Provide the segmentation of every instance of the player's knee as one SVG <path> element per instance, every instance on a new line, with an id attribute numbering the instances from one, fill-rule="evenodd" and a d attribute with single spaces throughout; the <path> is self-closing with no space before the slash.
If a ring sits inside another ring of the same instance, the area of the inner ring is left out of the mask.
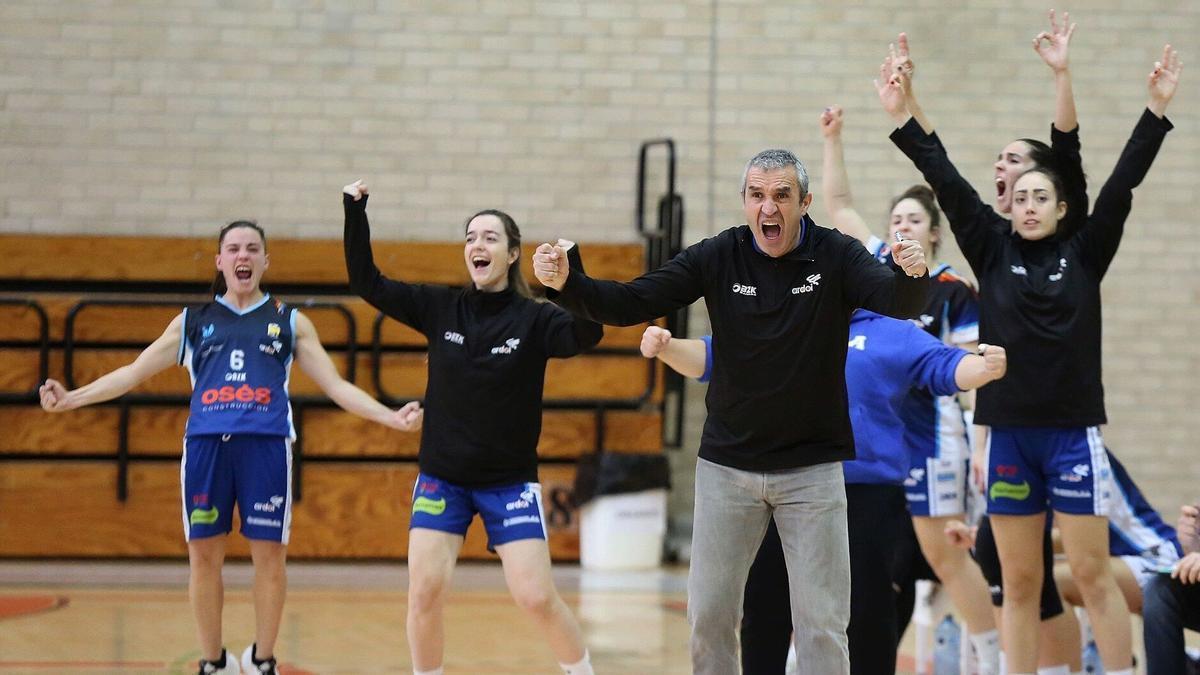
<path id="1" fill-rule="evenodd" d="M 1041 581 L 1035 570 L 1013 569 L 1004 568 L 1002 573 L 1005 601 L 1016 604 L 1035 603 L 1039 602 L 1041 591 Z"/>
<path id="2" fill-rule="evenodd" d="M 210 572 L 215 570 L 219 572 L 224 560 L 224 550 L 218 547 L 201 545 L 189 547 L 189 564 L 193 570 L 200 571 Z"/>
<path id="3" fill-rule="evenodd" d="M 1072 576 L 1083 592 L 1087 592 L 1103 583 L 1110 575 L 1109 558 L 1106 552 L 1102 555 L 1086 552 L 1079 555 L 1070 557 L 1069 564 Z"/>
<path id="4" fill-rule="evenodd" d="M 523 611 L 536 615 L 546 615 L 552 612 L 558 596 L 553 589 L 537 585 L 531 585 L 513 589 L 513 596 L 516 603 Z"/>
<path id="5" fill-rule="evenodd" d="M 410 579 L 408 597 L 409 611 L 421 613 L 437 609 L 442 605 L 448 585 L 445 578 L 440 575 L 411 575 Z"/>

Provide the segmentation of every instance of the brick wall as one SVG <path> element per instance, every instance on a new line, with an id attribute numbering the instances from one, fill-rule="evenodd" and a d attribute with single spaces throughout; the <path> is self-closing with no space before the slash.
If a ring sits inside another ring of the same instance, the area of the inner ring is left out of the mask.
<path id="1" fill-rule="evenodd" d="M 1042 4 L 989 1 L 947 11 L 941 2 L 881 0 L 862 8 L 793 0 L 642 2 L 631 1 L 469 0 L 447 3 L 414 0 L 132 1 L 8 0 L 0 5 L 0 232 L 206 235 L 233 218 L 257 218 L 275 236 L 338 237 L 340 230 L 339 188 L 359 176 L 372 183 L 377 237 L 457 239 L 463 218 L 478 207 L 501 206 L 514 214 L 531 240 L 565 235 L 584 240 L 632 241 L 636 152 L 640 140 L 670 136 L 680 145 L 679 184 L 687 202 L 689 241 L 739 221 L 737 183 L 746 157 L 769 144 L 793 147 L 808 163 L 819 186 L 821 145 L 815 119 L 825 104 L 845 106 L 848 166 L 860 207 L 869 221 L 882 223 L 887 198 L 918 178 L 886 138 L 889 128 L 870 83 L 887 44 L 901 28 L 911 34 L 922 101 L 964 174 L 990 195 L 990 162 L 1001 145 L 1017 136 L 1046 136 L 1052 113 L 1052 78 L 1028 45 L 1045 23 Z M 1192 413 L 1200 355 L 1185 337 L 1200 326 L 1198 257 L 1190 252 L 1194 193 L 1200 181 L 1200 76 L 1190 67 L 1169 114 L 1177 125 L 1137 198 L 1125 242 L 1105 285 L 1105 355 L 1111 425 L 1105 435 L 1159 507 L 1200 497 L 1195 464 L 1200 418 Z M 1200 5 L 1185 2 L 1097 0 L 1080 9 L 1072 57 L 1087 169 L 1098 189 L 1145 100 L 1144 76 L 1166 40 L 1178 45 L 1186 62 L 1200 59 Z M 952 245 L 943 257 L 961 262 Z"/>

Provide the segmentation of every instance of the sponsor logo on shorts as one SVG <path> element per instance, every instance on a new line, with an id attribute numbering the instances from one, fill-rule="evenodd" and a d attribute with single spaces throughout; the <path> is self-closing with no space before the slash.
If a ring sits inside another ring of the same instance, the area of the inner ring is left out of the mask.
<path id="1" fill-rule="evenodd" d="M 523 515 L 504 519 L 502 523 L 503 527 L 508 527 L 513 525 L 526 524 L 536 524 L 541 522 L 540 517 L 533 515 Z"/>
<path id="2" fill-rule="evenodd" d="M 936 474 L 936 480 L 940 482 L 949 481 L 953 481 L 958 478 L 958 474 L 955 472 L 944 472 Z"/>
<path id="3" fill-rule="evenodd" d="M 866 345 L 867 335 L 856 335 L 848 341 L 848 348 L 852 348 L 861 351 L 866 351 Z"/>
<path id="4" fill-rule="evenodd" d="M 518 499 L 514 501 L 506 503 L 505 507 L 507 511 L 519 510 L 529 508 L 531 504 L 535 501 L 535 497 L 532 491 L 528 490 L 524 490 L 520 495 Z"/>
<path id="5" fill-rule="evenodd" d="M 989 498 L 994 501 L 1002 498 L 1020 501 L 1027 499 L 1031 493 L 1031 488 L 1026 480 L 1019 484 L 1002 481 L 994 481 L 989 490 Z"/>
<path id="6" fill-rule="evenodd" d="M 1052 487 L 1051 491 L 1055 496 L 1074 498 L 1091 498 L 1092 494 L 1090 490 L 1072 489 Z"/>
<path id="7" fill-rule="evenodd" d="M 938 494 L 938 500 L 956 500 L 959 498 L 959 494 L 955 490 L 950 492 L 943 492 Z"/>
<path id="8" fill-rule="evenodd" d="M 267 527 L 280 528 L 282 527 L 282 521 L 275 519 L 270 519 L 252 516 L 246 518 L 246 523 L 250 525 L 254 525 Z"/>
<path id="9" fill-rule="evenodd" d="M 423 496 L 416 498 L 413 504 L 413 513 L 421 512 L 436 516 L 440 515 L 445 511 L 446 505 L 445 497 L 434 500 Z"/>
<path id="10" fill-rule="evenodd" d="M 219 511 L 215 506 L 208 509 L 193 509 L 190 515 L 189 521 L 191 525 L 210 525 L 215 524 L 219 516 Z"/>
<path id="11" fill-rule="evenodd" d="M 928 496 L 924 493 L 908 492 L 906 494 L 909 501 L 915 501 L 919 502 L 928 501 Z"/>
<path id="12" fill-rule="evenodd" d="M 996 468 L 996 474 L 1003 477 L 1016 477 L 1019 471 L 1018 467 L 1013 465 L 998 465 Z"/>
<path id="13" fill-rule="evenodd" d="M 904 485 L 908 487 L 912 487 L 917 485 L 924 480 L 925 474 L 925 469 L 917 468 L 910 469 L 910 476 L 904 480 Z"/>
<path id="14" fill-rule="evenodd" d="M 193 506 L 205 506 L 208 502 L 208 493 L 198 493 L 192 497 Z"/>
<path id="15" fill-rule="evenodd" d="M 285 499 L 284 497 L 276 495 L 271 497 L 268 502 L 258 502 L 253 504 L 253 509 L 256 511 L 272 513 L 283 506 Z"/>

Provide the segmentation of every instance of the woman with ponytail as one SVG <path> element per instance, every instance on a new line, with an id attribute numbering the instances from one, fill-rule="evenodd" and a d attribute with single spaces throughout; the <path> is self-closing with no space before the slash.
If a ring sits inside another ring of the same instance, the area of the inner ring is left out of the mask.
<path id="1" fill-rule="evenodd" d="M 442 674 L 444 637 L 443 609 L 458 555 L 470 522 L 478 512 L 488 535 L 488 546 L 499 554 L 511 594 L 542 631 L 565 674 L 591 675 L 592 671 L 579 626 L 553 585 L 535 451 L 541 428 L 543 386 L 547 359 L 571 357 L 597 344 L 602 336 L 601 325 L 574 317 L 554 305 L 533 300 L 520 269 L 520 231 L 509 214 L 488 208 L 465 220 L 464 260 L 470 281 L 463 289 L 408 283 L 384 277 L 373 261 L 366 207 L 368 188 L 361 180 L 344 187 L 345 256 L 351 288 L 386 315 L 423 333 L 428 341 L 429 375 L 425 398 L 427 413 L 418 459 L 420 471 L 414 487 L 408 554 L 409 576 L 407 631 L 415 675 Z M 574 269 L 583 269 L 576 245 L 560 239 Z"/>

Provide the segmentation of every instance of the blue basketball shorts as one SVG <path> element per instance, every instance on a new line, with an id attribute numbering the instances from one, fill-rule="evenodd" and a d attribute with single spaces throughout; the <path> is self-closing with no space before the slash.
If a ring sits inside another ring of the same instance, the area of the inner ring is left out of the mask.
<path id="1" fill-rule="evenodd" d="M 530 483 L 479 489 L 465 488 L 422 473 L 418 475 L 414 488 L 410 529 L 419 528 L 430 529 L 465 536 L 474 514 L 479 513 L 488 537 L 488 549 L 517 540 L 547 538 L 540 483 Z"/>
<path id="2" fill-rule="evenodd" d="M 241 533 L 248 539 L 272 541 L 287 544 L 289 539 L 292 507 L 291 488 L 292 451 L 290 438 L 274 436 L 226 434 L 194 436 L 185 439 L 181 470 L 184 532 L 188 541 L 230 533 L 232 528 L 234 503 L 238 506 Z"/>
<path id="3" fill-rule="evenodd" d="M 1045 512 L 1047 508 L 1067 514 L 1107 516 L 1114 497 L 1112 473 L 1099 427 L 1049 428 L 992 426 L 989 436 L 987 505 L 989 514 L 1010 515 L 1027 515 Z"/>

